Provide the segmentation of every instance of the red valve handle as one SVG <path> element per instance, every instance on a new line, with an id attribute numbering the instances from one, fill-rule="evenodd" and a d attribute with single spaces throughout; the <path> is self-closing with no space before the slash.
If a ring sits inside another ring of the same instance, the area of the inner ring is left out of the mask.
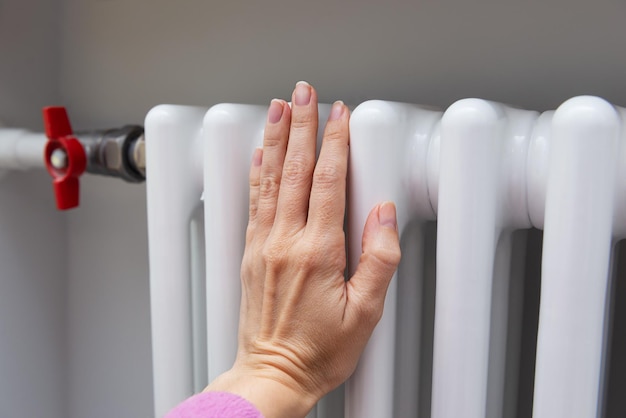
<path id="1" fill-rule="evenodd" d="M 53 188 L 55 195 L 58 210 L 70 209 L 79 206 L 79 176 L 85 171 L 87 163 L 85 150 L 80 142 L 74 137 L 65 107 L 45 107 L 43 111 L 43 115 L 45 131 L 49 140 L 45 146 L 44 157 L 47 170 L 53 178 Z M 51 159 L 53 152 L 59 148 L 65 152 L 67 162 L 64 167 L 55 167 L 52 163 Z"/>

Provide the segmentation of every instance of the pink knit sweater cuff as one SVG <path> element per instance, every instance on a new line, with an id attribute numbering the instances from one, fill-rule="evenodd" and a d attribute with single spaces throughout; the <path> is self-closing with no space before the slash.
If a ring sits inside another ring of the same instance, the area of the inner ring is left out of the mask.
<path id="1" fill-rule="evenodd" d="M 204 392 L 189 398 L 180 404 L 167 414 L 164 418 L 263 418 L 263 415 L 249 402 L 243 398 L 233 394 L 224 392 Z"/>

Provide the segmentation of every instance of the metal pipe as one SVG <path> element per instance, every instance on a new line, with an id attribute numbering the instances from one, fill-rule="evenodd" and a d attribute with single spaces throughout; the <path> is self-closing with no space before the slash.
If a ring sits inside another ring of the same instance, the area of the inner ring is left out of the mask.
<path id="1" fill-rule="evenodd" d="M 129 125 L 118 129 L 100 130 L 78 133 L 74 134 L 82 145 L 87 157 L 87 172 L 94 174 L 123 178 L 126 182 L 141 182 L 145 180 L 145 143 L 142 126 Z M 14 128 L 0 128 L 0 175 L 7 170 L 24 170 L 36 168 L 45 168 L 44 149 L 48 139 L 43 133 L 35 133 L 27 130 Z M 53 165 L 57 164 L 64 165 L 63 159 L 68 157 L 60 149 L 58 155 L 54 155 Z"/>

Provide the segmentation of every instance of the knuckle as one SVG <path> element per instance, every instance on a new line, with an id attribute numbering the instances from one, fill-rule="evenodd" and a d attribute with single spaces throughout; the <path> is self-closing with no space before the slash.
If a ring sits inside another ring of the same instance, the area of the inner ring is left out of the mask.
<path id="1" fill-rule="evenodd" d="M 327 125 L 326 129 L 324 133 L 324 141 L 328 141 L 333 142 L 339 141 L 346 140 L 348 135 L 346 130 L 342 129 L 340 126 L 332 125 Z"/>
<path id="2" fill-rule="evenodd" d="M 294 156 L 285 161 L 284 165 L 283 170 L 282 176 L 285 181 L 291 183 L 301 183 L 307 178 L 307 174 L 309 170 L 309 163 L 307 159 L 302 156 Z"/>
<path id="3" fill-rule="evenodd" d="M 296 248 L 300 257 L 300 261 L 304 267 L 313 268 L 318 268 L 333 274 L 338 271 L 344 272 L 347 262 L 345 246 L 345 236 L 342 230 L 336 230 L 332 228 L 325 228 L 322 230 L 315 228 L 307 234 L 307 238 L 303 240 L 301 246 Z"/>
<path id="4" fill-rule="evenodd" d="M 332 163 L 330 164 L 326 164 L 318 165 L 315 170 L 314 177 L 314 184 L 324 187 L 328 187 L 336 185 L 340 181 L 342 180 L 343 176 L 340 170 L 337 165 Z"/>
<path id="5" fill-rule="evenodd" d="M 253 250 L 249 248 L 247 248 L 243 255 L 241 267 L 240 272 L 242 279 L 251 278 L 254 274 L 256 269 L 253 267 L 255 266 Z"/>
<path id="6" fill-rule="evenodd" d="M 305 241 L 301 247 L 297 250 L 299 267 L 305 271 L 314 271 L 324 272 L 324 274 L 335 274 L 340 271 L 343 274 L 346 264 L 346 257 L 344 247 L 339 248 L 335 241 L 330 241 L 327 239 L 317 239 Z"/>
<path id="7" fill-rule="evenodd" d="M 254 200 L 251 200 L 249 207 L 249 220 L 252 221 L 256 217 L 258 210 L 258 202 L 255 198 Z"/>
<path id="8" fill-rule="evenodd" d="M 317 125 L 317 117 L 311 112 L 307 112 L 303 113 L 293 114 L 291 122 L 291 131 L 308 131 L 315 128 Z"/>
<path id="9" fill-rule="evenodd" d="M 394 268 L 397 267 L 401 260 L 401 251 L 399 247 L 398 248 L 392 249 L 388 249 L 389 253 L 388 255 L 388 259 L 390 263 Z"/>
<path id="10" fill-rule="evenodd" d="M 259 187 L 260 183 L 260 177 L 258 173 L 251 173 L 249 177 L 249 183 L 250 187 L 254 189 Z"/>
<path id="11" fill-rule="evenodd" d="M 267 244 L 261 251 L 261 257 L 263 260 L 265 265 L 272 269 L 281 268 L 286 263 L 287 259 L 285 252 L 283 249 L 275 245 L 271 245 Z"/>
<path id="12" fill-rule="evenodd" d="M 260 180 L 259 191 L 261 197 L 273 197 L 277 195 L 280 187 L 280 177 L 273 175 L 265 175 Z"/>
<path id="13" fill-rule="evenodd" d="M 380 247 L 376 251 L 371 254 L 375 261 L 379 264 L 386 267 L 395 269 L 399 263 L 401 258 L 401 253 L 399 248 Z"/>
<path id="14" fill-rule="evenodd" d="M 266 132 L 263 141 L 263 148 L 278 148 L 284 146 L 285 141 L 281 132 L 277 131 L 272 131 L 266 130 Z"/>
<path id="15" fill-rule="evenodd" d="M 246 259 L 244 256 L 244 259 L 242 263 L 240 271 L 241 279 L 245 281 L 248 278 L 250 278 L 253 271 L 250 264 Z"/>

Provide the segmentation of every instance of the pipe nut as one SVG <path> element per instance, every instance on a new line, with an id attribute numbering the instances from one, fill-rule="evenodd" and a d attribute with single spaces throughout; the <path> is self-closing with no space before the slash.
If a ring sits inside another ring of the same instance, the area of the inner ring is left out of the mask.
<path id="1" fill-rule="evenodd" d="M 117 141 L 112 140 L 106 142 L 104 147 L 103 154 L 104 163 L 107 169 L 117 171 L 123 169 L 122 155 L 122 151 L 120 145 Z"/>

